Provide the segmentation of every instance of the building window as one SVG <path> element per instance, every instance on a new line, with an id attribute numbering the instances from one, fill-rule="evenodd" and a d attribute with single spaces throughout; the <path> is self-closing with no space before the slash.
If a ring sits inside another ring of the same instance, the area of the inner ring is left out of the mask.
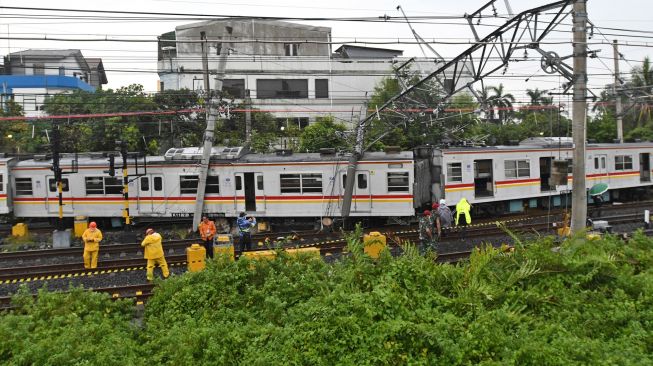
<path id="1" fill-rule="evenodd" d="M 280 193 L 322 193 L 322 174 L 318 173 L 306 173 L 302 174 L 280 174 Z"/>
<path id="2" fill-rule="evenodd" d="M 284 45 L 285 55 L 288 56 L 298 56 L 299 44 L 297 43 L 287 43 L 285 44 Z"/>
<path id="3" fill-rule="evenodd" d="M 149 177 L 141 177 L 140 180 L 140 187 L 141 191 L 146 192 L 150 190 L 149 185 Z"/>
<path id="4" fill-rule="evenodd" d="M 193 175 L 191 176 L 180 176 L 180 193 L 183 194 L 195 194 L 197 193 L 198 181 L 199 180 L 197 175 Z"/>
<path id="5" fill-rule="evenodd" d="M 33 66 L 33 75 L 43 75 L 45 74 L 44 70 L 45 68 L 43 63 L 34 63 Z"/>
<path id="6" fill-rule="evenodd" d="M 56 181 L 53 177 L 48 180 L 49 191 L 52 192 L 57 192 L 57 186 Z M 68 178 L 62 178 L 62 191 L 64 192 L 68 192 L 69 190 Z"/>
<path id="7" fill-rule="evenodd" d="M 245 98 L 245 79 L 224 79 L 223 82 L 223 86 L 222 90 L 232 97 L 237 98 Z"/>
<path id="8" fill-rule="evenodd" d="M 29 196 L 33 194 L 32 187 L 32 178 L 16 178 L 15 180 L 16 192 L 16 196 Z"/>
<path id="9" fill-rule="evenodd" d="M 615 170 L 632 170 L 633 167 L 632 156 L 628 155 L 624 155 L 618 156 L 620 155 L 616 156 L 615 157 Z"/>
<path id="10" fill-rule="evenodd" d="M 530 177 L 530 165 L 529 160 L 504 160 L 505 174 L 505 178 L 526 178 Z"/>
<path id="11" fill-rule="evenodd" d="M 162 191 L 163 185 L 162 177 L 154 177 L 154 190 L 157 191 Z"/>
<path id="12" fill-rule="evenodd" d="M 447 165 L 447 182 L 462 182 L 462 163 L 450 163 L 448 164 Z"/>
<path id="13" fill-rule="evenodd" d="M 215 176 L 209 175 L 208 174 L 206 184 L 205 193 L 211 193 L 218 194 L 220 193 L 219 184 L 219 176 Z"/>
<path id="14" fill-rule="evenodd" d="M 315 82 L 315 98 L 329 98 L 329 88 L 328 79 L 316 79 Z"/>
<path id="15" fill-rule="evenodd" d="M 409 172 L 387 172 L 387 182 L 388 192 L 409 192 Z"/>
<path id="16" fill-rule="evenodd" d="M 308 98 L 308 79 L 257 79 L 257 90 L 256 94 L 258 99 L 295 99 Z"/>

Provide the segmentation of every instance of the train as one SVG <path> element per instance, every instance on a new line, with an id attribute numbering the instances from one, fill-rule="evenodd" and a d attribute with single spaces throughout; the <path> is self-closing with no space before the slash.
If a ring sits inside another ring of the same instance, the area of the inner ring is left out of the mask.
<path id="1" fill-rule="evenodd" d="M 410 222 L 417 213 L 443 198 L 451 206 L 464 197 L 471 203 L 475 213 L 492 215 L 519 212 L 532 207 L 557 207 L 568 204 L 572 181 L 573 145 L 569 138 L 531 138 L 512 146 L 454 146 L 448 147 L 422 146 L 410 151 L 391 149 L 381 152 L 366 152 L 358 162 L 350 216 L 358 219 L 402 223 Z M 206 187 L 204 213 L 219 220 L 231 221 L 242 212 L 254 215 L 261 221 L 272 223 L 309 223 L 328 226 L 340 222 L 348 156 L 331 149 L 323 149 L 318 153 L 296 153 L 286 150 L 265 154 L 250 153 L 245 147 L 213 147 Z M 191 217 L 194 211 L 202 151 L 198 148 L 172 148 L 163 155 L 143 157 L 143 162 L 128 161 L 129 213 L 134 219 Z M 124 202 L 122 177 L 108 174 L 108 153 L 61 154 L 60 167 L 70 172 L 63 177 L 63 215 L 69 219 L 78 216 L 119 220 L 123 215 Z M 36 155 L 28 159 L 0 157 L 0 215 L 23 219 L 51 219 L 58 217 L 59 207 L 57 187 L 52 169 L 52 156 Z M 637 197 L 652 192 L 651 161 L 653 142 L 588 144 L 585 164 L 588 188 L 598 183 L 607 183 L 610 189 L 601 197 L 606 201 Z M 117 166 L 123 166 L 119 156 L 114 158 Z"/>

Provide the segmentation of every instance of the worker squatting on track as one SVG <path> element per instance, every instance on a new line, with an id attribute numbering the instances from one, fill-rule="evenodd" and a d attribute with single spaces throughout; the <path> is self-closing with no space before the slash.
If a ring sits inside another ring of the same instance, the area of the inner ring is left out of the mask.
<path id="1" fill-rule="evenodd" d="M 251 228 L 256 225 L 256 221 L 255 217 L 251 216 L 248 217 L 245 212 L 241 212 L 237 221 L 237 225 L 239 230 L 240 238 L 240 251 L 251 250 Z"/>
<path id="2" fill-rule="evenodd" d="M 84 243 L 84 250 L 83 254 L 84 266 L 85 269 L 93 269 L 97 268 L 97 261 L 99 250 L 99 244 L 103 237 L 101 231 L 97 228 L 97 224 L 94 222 L 90 222 L 89 226 L 82 235 L 82 239 Z"/>
<path id="3" fill-rule="evenodd" d="M 170 275 L 167 263 L 165 259 L 162 244 L 162 236 L 151 228 L 146 229 L 146 236 L 140 245 L 144 248 L 144 258 L 147 259 L 147 280 L 152 282 L 154 275 L 154 266 L 159 265 L 163 273 L 163 277 L 166 278 Z"/>
<path id="4" fill-rule="evenodd" d="M 206 254 L 208 258 L 214 258 L 213 247 L 214 237 L 217 231 L 216 227 L 213 221 L 209 220 L 205 215 L 199 225 L 199 230 L 204 246 L 206 250 Z"/>
<path id="5" fill-rule="evenodd" d="M 419 221 L 419 232 L 420 248 L 420 252 L 424 253 L 429 249 L 434 250 L 437 243 L 437 234 L 434 229 L 434 223 L 431 211 L 425 210 L 422 215 Z"/>

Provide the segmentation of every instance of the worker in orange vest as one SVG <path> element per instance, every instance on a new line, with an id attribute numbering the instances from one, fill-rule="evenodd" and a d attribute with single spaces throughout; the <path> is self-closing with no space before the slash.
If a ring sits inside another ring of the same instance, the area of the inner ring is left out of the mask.
<path id="1" fill-rule="evenodd" d="M 213 243 L 214 237 L 217 231 L 214 222 L 209 220 L 205 215 L 199 225 L 199 230 L 201 237 L 203 241 L 203 244 L 206 250 L 206 254 L 208 258 L 214 258 L 213 247 Z"/>
<path id="2" fill-rule="evenodd" d="M 89 269 L 93 269 L 97 268 L 97 261 L 99 249 L 99 244 L 103 237 L 101 231 L 97 227 L 96 222 L 90 222 L 88 227 L 82 235 L 82 239 L 84 243 L 84 253 L 83 251 L 84 268 Z"/>

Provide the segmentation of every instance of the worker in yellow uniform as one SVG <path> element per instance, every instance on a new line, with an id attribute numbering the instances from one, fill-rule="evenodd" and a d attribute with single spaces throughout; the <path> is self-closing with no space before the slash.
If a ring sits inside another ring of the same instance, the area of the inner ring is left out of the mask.
<path id="1" fill-rule="evenodd" d="M 101 231 L 97 227 L 96 222 L 90 222 L 88 227 L 82 235 L 82 239 L 84 243 L 84 250 L 83 254 L 84 266 L 85 269 L 93 269 L 97 268 L 97 261 L 99 249 L 99 244 L 103 237 Z"/>
<path id="2" fill-rule="evenodd" d="M 154 267 L 158 264 L 161 268 L 164 278 L 166 278 L 170 275 L 167 263 L 164 256 L 162 245 L 162 236 L 151 228 L 146 229 L 146 236 L 140 245 L 144 248 L 144 258 L 147 259 L 147 280 L 152 281 L 154 277 Z"/>
<path id="3" fill-rule="evenodd" d="M 459 224 L 459 218 L 461 214 L 464 214 L 465 218 L 465 222 L 467 225 L 471 224 L 470 208 L 471 206 L 464 196 L 456 205 L 456 216 L 455 223 L 457 227 Z"/>

